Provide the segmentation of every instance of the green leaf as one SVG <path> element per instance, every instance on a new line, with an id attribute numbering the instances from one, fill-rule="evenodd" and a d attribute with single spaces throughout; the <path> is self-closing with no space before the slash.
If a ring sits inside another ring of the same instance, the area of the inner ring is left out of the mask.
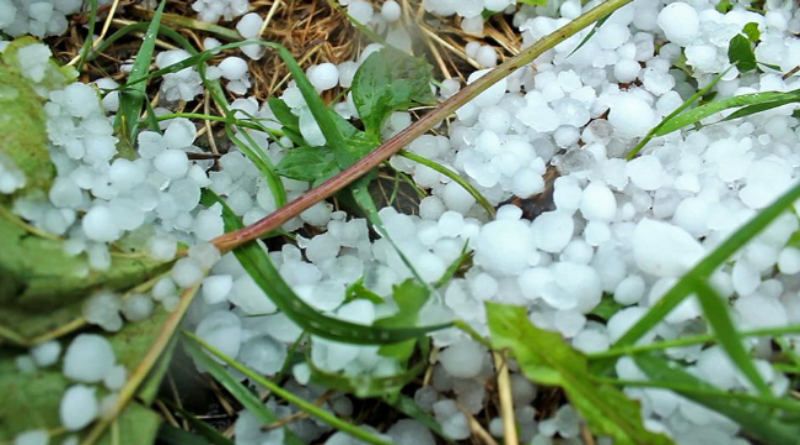
<path id="1" fill-rule="evenodd" d="M 35 90 L 31 81 L 22 75 L 16 57 L 16 50 L 31 44 L 38 44 L 33 38 L 15 40 L 3 53 L 0 65 L 0 107 L 4 110 L 0 114 L 0 156 L 6 155 L 25 176 L 26 184 L 21 192 L 26 193 L 34 191 L 47 192 L 56 174 L 55 167 L 50 158 L 46 125 L 46 118 L 43 107 L 45 101 Z"/>
<path id="2" fill-rule="evenodd" d="M 595 24 L 589 32 L 576 47 L 568 56 L 568 57 L 572 55 L 578 51 L 582 47 L 595 35 L 597 31 L 606 21 L 611 16 L 607 16 L 599 20 Z"/>
<path id="3" fill-rule="evenodd" d="M 400 328 L 369 326 L 348 322 L 322 314 L 298 297 L 283 279 L 265 251 L 257 242 L 250 242 L 234 250 L 235 256 L 255 282 L 269 297 L 277 307 L 299 326 L 309 333 L 321 337 L 352 344 L 390 344 L 416 338 L 432 331 L 450 327 L 451 323 L 425 327 L 404 327 Z M 205 189 L 202 200 L 207 207 L 217 202 L 223 205 L 223 218 L 227 232 L 244 227 L 232 211 L 212 192 Z"/>
<path id="4" fill-rule="evenodd" d="M 800 96 L 796 96 L 788 99 L 770 101 L 748 106 L 738 110 L 723 119 L 725 121 L 741 118 L 746 116 L 776 108 L 788 104 L 800 102 Z"/>
<path id="5" fill-rule="evenodd" d="M 704 281 L 695 279 L 693 283 L 695 287 L 699 301 L 706 319 L 713 330 L 719 343 L 731 360 L 763 396 L 772 398 L 772 392 L 758 371 L 752 359 L 745 349 L 738 332 L 735 328 L 730 313 L 730 307 L 727 300 L 722 298 L 715 290 Z"/>
<path id="6" fill-rule="evenodd" d="M 36 337 L 59 327 L 80 316 L 82 301 L 99 288 L 118 290 L 127 289 L 169 269 L 171 263 L 154 261 L 143 255 L 117 256 L 113 255 L 110 269 L 103 272 L 90 270 L 85 256 L 70 257 L 65 254 L 62 241 L 33 236 L 10 219 L 9 215 L 0 213 L 0 274 L 3 278 L 0 282 L 0 325 L 16 334 L 15 342 L 30 341 Z"/>
<path id="7" fill-rule="evenodd" d="M 524 4 L 536 6 L 546 6 L 547 4 L 547 0 L 518 0 L 519 3 Z"/>
<path id="8" fill-rule="evenodd" d="M 642 424 L 640 406 L 618 390 L 608 385 L 597 385 L 591 378 L 586 357 L 566 344 L 560 335 L 540 329 L 529 322 L 525 308 L 491 303 L 487 303 L 487 317 L 494 348 L 500 349 L 509 348 L 513 353 L 526 377 L 539 384 L 562 386 L 572 404 L 586 420 L 593 434 L 611 436 L 618 445 L 671 444 L 671 440 L 664 436 L 647 431 Z"/>
<path id="9" fill-rule="evenodd" d="M 723 0 L 719 2 L 715 8 L 717 11 L 723 14 L 727 13 L 729 11 L 733 8 L 733 3 L 729 0 Z"/>
<path id="10" fill-rule="evenodd" d="M 180 429 L 168 423 L 163 423 L 158 432 L 158 442 L 167 445 L 209 445 L 210 441 L 194 433 Z"/>
<path id="11" fill-rule="evenodd" d="M 613 315 L 625 307 L 614 300 L 613 296 L 609 295 L 604 295 L 600 303 L 589 313 L 605 321 L 609 320 Z"/>
<path id="12" fill-rule="evenodd" d="M 387 396 L 397 396 L 403 388 L 424 373 L 428 366 L 428 362 L 421 362 L 410 369 L 395 375 L 385 376 L 353 375 L 334 374 L 315 367 L 311 359 L 307 357 L 306 364 L 311 370 L 311 383 L 330 389 L 350 393 L 360 398 L 365 398 Z"/>
<path id="13" fill-rule="evenodd" d="M 378 51 L 371 54 L 358 69 L 353 80 L 352 89 L 352 97 L 361 120 L 368 133 L 375 135 L 380 135 L 383 123 L 394 110 L 408 108 L 411 104 L 411 84 L 406 80 L 398 80 L 393 78 L 390 68 L 382 52 Z"/>
<path id="14" fill-rule="evenodd" d="M 190 340 L 183 343 L 186 351 L 192 358 L 236 399 L 246 409 L 259 421 L 264 425 L 267 425 L 280 420 L 270 409 L 266 407 L 259 397 L 252 391 L 243 385 L 240 380 L 233 377 L 223 366 L 213 359 L 194 341 Z M 290 429 L 285 429 L 287 445 L 301 445 L 303 444 Z"/>
<path id="15" fill-rule="evenodd" d="M 397 327 L 412 326 L 416 324 L 420 311 L 428 300 L 430 296 L 430 289 L 426 286 L 422 285 L 413 279 L 408 279 L 400 284 L 393 286 L 393 297 L 398 307 L 398 311 L 396 314 L 376 320 L 374 326 Z M 404 342 L 391 345 L 385 345 L 380 348 L 379 352 L 382 356 L 395 358 L 401 362 L 405 362 L 410 358 L 414 351 L 417 340 L 413 339 Z"/>
<path id="16" fill-rule="evenodd" d="M 314 181 L 327 179 L 339 171 L 333 153 L 321 147 L 297 147 L 289 150 L 276 167 L 276 173 L 287 178 L 303 181 Z"/>
<path id="17" fill-rule="evenodd" d="M 62 375 L 60 363 L 45 369 L 40 369 L 30 374 L 23 374 L 17 371 L 12 355 L 5 355 L 0 358 L 0 392 L 3 396 L 0 400 L 0 442 L 12 439 L 16 435 L 26 430 L 39 428 L 54 429 L 60 425 L 59 410 L 60 402 L 66 389 L 73 384 Z M 162 325 L 169 315 L 162 307 L 150 319 L 137 323 L 127 323 L 120 332 L 112 335 L 106 335 L 115 353 L 117 362 L 125 366 L 130 374 L 138 366 L 160 333 Z M 130 437 L 130 441 L 119 442 L 125 444 L 146 445 L 153 444 L 161 417 L 139 404 L 130 403 L 115 421 L 121 437 Z M 113 427 L 102 436 L 100 443 L 111 443 L 108 436 L 113 431 Z M 102 396 L 108 392 L 102 388 L 97 395 Z"/>
<path id="18" fill-rule="evenodd" d="M 729 44 L 728 55 L 729 61 L 739 69 L 739 71 L 743 73 L 755 70 L 757 66 L 755 55 L 750 39 L 742 34 L 739 34 L 732 38 Z"/>
<path id="19" fill-rule="evenodd" d="M 701 120 L 727 109 L 752 105 L 756 105 L 769 102 L 786 101 L 793 101 L 800 100 L 800 91 L 795 90 L 788 92 L 767 92 L 747 94 L 728 98 L 703 105 L 678 115 L 664 124 L 654 135 L 661 136 L 671 133 L 689 125 L 697 123 Z"/>
<path id="20" fill-rule="evenodd" d="M 741 426 L 744 431 L 763 442 L 772 445 L 792 445 L 797 443 L 797 438 L 800 433 L 800 425 L 795 417 L 791 420 L 784 419 L 784 412 L 758 403 L 758 399 L 748 400 L 733 398 L 728 393 L 721 391 L 709 384 L 702 381 L 671 363 L 660 358 L 642 355 L 634 358 L 637 365 L 652 380 L 667 382 L 683 386 L 684 390 L 678 388 L 672 389 L 677 393 L 731 419 Z M 691 389 L 702 390 L 705 394 L 698 392 Z"/>
<path id="21" fill-rule="evenodd" d="M 422 105 L 430 105 L 435 103 L 435 96 L 430 86 L 434 71 L 433 66 L 424 58 L 412 56 L 400 50 L 389 46 L 379 51 L 388 65 L 393 79 L 407 81 L 411 89 L 410 98 L 412 102 Z"/>
<path id="22" fill-rule="evenodd" d="M 137 83 L 132 82 L 146 75 L 152 62 L 159 30 L 161 17 L 167 0 L 162 0 L 159 5 L 146 32 L 134 62 L 125 87 L 120 92 L 120 100 L 119 109 L 114 123 L 115 131 L 120 140 L 118 149 L 120 156 L 131 159 L 135 157 L 134 143 L 138 129 L 139 121 L 143 108 L 143 104 L 146 99 L 146 86 L 145 82 Z"/>
<path id="23" fill-rule="evenodd" d="M 96 442 L 101 445 L 146 445 L 155 444 L 158 433 L 162 420 L 160 415 L 144 407 L 138 403 L 129 403 L 108 431 Z"/>
<path id="24" fill-rule="evenodd" d="M 750 22 L 745 25 L 743 29 L 743 34 L 747 36 L 750 41 L 755 44 L 759 42 L 761 35 L 758 27 L 758 23 L 754 22 Z"/>

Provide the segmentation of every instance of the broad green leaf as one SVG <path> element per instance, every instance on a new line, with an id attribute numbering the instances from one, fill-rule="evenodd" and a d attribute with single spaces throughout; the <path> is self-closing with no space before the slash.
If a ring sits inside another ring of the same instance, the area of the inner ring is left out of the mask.
<path id="1" fill-rule="evenodd" d="M 672 119 L 664 123 L 654 135 L 661 136 L 671 133 L 689 125 L 697 123 L 701 120 L 727 109 L 760 104 L 767 102 L 800 100 L 800 91 L 795 90 L 790 92 L 767 92 L 747 94 L 733 97 L 709 103 L 698 107 L 678 115 Z"/>
<path id="2" fill-rule="evenodd" d="M 199 345 L 190 339 L 182 343 L 186 351 L 192 358 L 236 399 L 246 409 L 258 420 L 264 425 L 270 424 L 280 420 L 269 408 L 268 409 L 256 394 L 241 383 L 239 379 L 235 378 L 220 364 L 216 361 L 212 359 L 210 355 L 203 351 Z M 285 429 L 287 445 L 301 445 L 303 444 L 289 429 Z"/>
<path id="3" fill-rule="evenodd" d="M 420 311 L 428 300 L 430 296 L 430 291 L 428 287 L 420 284 L 413 279 L 408 279 L 398 285 L 393 285 L 393 297 L 398 307 L 398 311 L 396 314 L 376 320 L 374 326 L 397 327 L 414 326 L 418 319 Z M 408 360 L 413 353 L 417 340 L 412 339 L 404 342 L 390 345 L 385 345 L 380 348 L 379 353 L 384 356 L 395 358 L 402 363 Z"/>
<path id="4" fill-rule="evenodd" d="M 143 105 L 146 98 L 146 84 L 131 82 L 146 75 L 152 62 L 159 30 L 161 17 L 167 0 L 162 0 L 159 5 L 146 32 L 134 62 L 125 87 L 120 92 L 120 102 L 114 125 L 116 134 L 120 139 L 118 146 L 120 156 L 131 159 L 135 157 L 134 143 L 138 130 L 139 118 L 143 110 Z"/>
<path id="5" fill-rule="evenodd" d="M 339 171 L 333 153 L 321 147 L 298 147 L 289 150 L 286 154 L 279 162 L 276 167 L 277 174 L 292 179 L 303 181 L 312 181 L 323 180 L 328 178 Z"/>
<path id="6" fill-rule="evenodd" d="M 759 43 L 761 35 L 759 30 L 758 23 L 754 22 L 751 22 L 746 24 L 743 28 L 743 34 L 745 34 L 752 43 Z"/>
<path id="7" fill-rule="evenodd" d="M 295 294 L 289 285 L 285 282 L 265 251 L 257 242 L 250 242 L 234 250 L 235 256 L 255 282 L 267 295 L 280 310 L 299 326 L 312 335 L 353 344 L 390 344 L 416 338 L 432 331 L 450 327 L 451 323 L 425 327 L 412 327 L 394 328 L 363 325 L 344 321 L 321 313 L 309 305 Z M 207 207 L 217 202 L 223 205 L 223 218 L 227 232 L 244 227 L 232 211 L 212 192 L 205 190 L 202 201 Z"/>
<path id="8" fill-rule="evenodd" d="M 434 70 L 433 66 L 424 58 L 412 56 L 404 52 L 392 47 L 386 47 L 380 51 L 388 65 L 393 79 L 398 80 L 404 80 L 409 83 L 410 91 L 410 98 L 412 102 L 422 105 L 430 105 L 435 103 L 435 97 L 430 85 Z"/>
<path id="9" fill-rule="evenodd" d="M 677 393 L 727 417 L 739 424 L 744 431 L 766 444 L 775 445 L 792 445 L 797 444 L 797 439 L 800 434 L 800 426 L 796 418 L 784 419 L 784 412 L 759 404 L 757 397 L 749 401 L 731 397 L 729 393 L 720 390 L 700 380 L 674 364 L 660 358 L 642 355 L 634 358 L 639 368 L 652 380 L 682 385 L 687 390 L 682 390 L 678 388 L 672 389 Z M 705 394 L 696 391 L 692 389 L 702 390 Z"/>
<path id="10" fill-rule="evenodd" d="M 22 374 L 16 368 L 13 355 L 7 354 L 0 357 L 0 392 L 3 396 L 0 400 L 0 442 L 5 441 L 26 430 L 41 428 L 54 429 L 60 425 L 59 408 L 62 397 L 67 388 L 73 384 L 62 375 L 60 362 L 53 366 L 30 374 Z M 127 323 L 119 333 L 106 335 L 114 350 L 117 362 L 125 366 L 129 373 L 133 372 L 150 349 L 161 330 L 163 324 L 169 314 L 164 309 L 158 309 L 150 319 L 137 323 Z M 131 402 L 116 420 L 121 437 L 130 438 L 120 444 L 147 445 L 154 443 L 160 417 L 141 405 Z M 111 445 L 109 429 L 101 438 L 99 443 Z M 105 389 L 100 389 L 98 393 L 99 398 L 108 393 Z"/>
<path id="11" fill-rule="evenodd" d="M 727 13 L 729 11 L 733 8 L 733 5 L 731 0 L 723 0 L 719 2 L 715 8 L 717 11 L 723 14 Z"/>
<path id="12" fill-rule="evenodd" d="M 107 272 L 91 271 L 84 256 L 70 257 L 65 255 L 62 241 L 42 238 L 32 235 L 0 213 L 0 274 L 3 278 L 0 282 L 0 325 L 27 341 L 68 323 L 80 315 L 82 301 L 100 287 L 118 290 L 127 289 L 169 269 L 171 263 L 156 262 L 143 255 L 112 256 L 112 264 Z"/>
<path id="13" fill-rule="evenodd" d="M 114 425 L 98 440 L 97 444 L 102 445 L 151 445 L 155 444 L 159 429 L 162 422 L 162 416 L 138 403 L 129 403 L 117 420 Z"/>
<path id="14" fill-rule="evenodd" d="M 764 230 L 800 197 L 800 183 L 786 192 L 773 203 L 756 214 L 750 221 L 740 228 L 720 244 L 691 270 L 684 275 L 651 309 L 615 343 L 615 347 L 626 347 L 634 344 L 644 335 L 652 329 L 674 309 L 690 295 L 696 291 L 694 283 L 698 280 L 706 280 L 726 261 L 737 251 Z M 613 365 L 613 360 L 606 360 L 599 366 L 605 370 L 609 370 Z"/>
<path id="15" fill-rule="evenodd" d="M 487 316 L 493 348 L 510 349 L 524 374 L 535 383 L 560 386 L 564 388 L 571 403 L 585 419 L 594 434 L 612 437 L 616 445 L 672 444 L 671 440 L 665 436 L 647 431 L 642 424 L 640 405 L 628 398 L 620 391 L 608 385 L 599 385 L 591 380 L 586 357 L 566 344 L 559 334 L 537 328 L 528 320 L 526 308 L 491 303 L 487 303 Z"/>
<path id="16" fill-rule="evenodd" d="M 352 97 L 360 118 L 367 132 L 373 135 L 380 135 L 383 123 L 391 113 L 399 109 L 405 109 L 411 106 L 411 83 L 405 79 L 397 79 L 393 77 L 390 67 L 382 51 L 378 51 L 371 54 L 361 65 L 355 75 L 352 86 Z"/>
<path id="17" fill-rule="evenodd" d="M 694 280 L 694 285 L 705 317 L 713 331 L 719 343 L 732 361 L 762 395 L 766 397 L 772 397 L 772 392 L 759 373 L 752 359 L 744 347 L 730 315 L 730 307 L 727 300 L 722 298 L 712 287 L 702 280 Z"/>
<path id="18" fill-rule="evenodd" d="M 755 55 L 750 39 L 742 34 L 739 34 L 732 38 L 729 44 L 728 55 L 729 61 L 739 69 L 739 71 L 743 73 L 755 70 L 757 66 Z"/>
<path id="19" fill-rule="evenodd" d="M 26 184 L 22 191 L 24 193 L 35 191 L 46 192 L 55 177 L 56 169 L 50 158 L 46 121 L 43 105 L 45 99 L 37 93 L 32 82 L 20 73 L 21 70 L 17 62 L 16 51 L 20 48 L 30 45 L 40 45 L 33 38 L 15 40 L 2 55 L 2 63 L 0 63 L 0 106 L 3 110 L 0 114 L 0 156 L 5 155 L 25 175 Z"/>

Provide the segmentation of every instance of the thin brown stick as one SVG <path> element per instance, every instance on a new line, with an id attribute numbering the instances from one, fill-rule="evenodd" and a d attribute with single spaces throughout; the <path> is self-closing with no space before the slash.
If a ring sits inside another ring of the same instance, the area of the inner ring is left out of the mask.
<path id="1" fill-rule="evenodd" d="M 507 360 L 506 353 L 496 352 L 493 353 L 498 382 L 498 390 L 500 403 L 505 445 L 518 445 L 519 441 L 516 426 L 509 370 L 507 364 Z"/>
<path id="2" fill-rule="evenodd" d="M 243 244 L 256 239 L 276 229 L 289 220 L 320 201 L 333 195 L 376 167 L 449 116 L 462 106 L 470 101 L 492 85 L 533 61 L 539 56 L 585 28 L 634 0 L 608 0 L 582 15 L 563 27 L 544 37 L 527 49 L 492 70 L 445 101 L 434 111 L 424 116 L 405 130 L 390 139 L 378 148 L 339 174 L 252 225 L 236 231 L 225 234 L 214 239 L 213 243 L 223 253 Z"/>

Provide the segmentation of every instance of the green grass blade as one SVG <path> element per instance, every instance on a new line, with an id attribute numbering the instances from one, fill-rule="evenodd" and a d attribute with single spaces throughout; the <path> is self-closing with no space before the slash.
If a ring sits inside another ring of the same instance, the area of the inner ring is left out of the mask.
<path id="1" fill-rule="evenodd" d="M 342 420 L 311 402 L 305 400 L 284 389 L 279 385 L 265 378 L 217 350 L 192 333 L 184 331 L 184 335 L 211 354 L 246 376 L 253 382 L 266 388 L 276 396 L 296 406 L 306 413 L 338 430 L 348 434 L 355 438 L 373 445 L 393 445 L 377 437 L 366 430 Z"/>
<path id="2" fill-rule="evenodd" d="M 735 112 L 723 119 L 723 121 L 727 121 L 732 120 L 779 107 L 785 105 L 793 103 L 800 102 L 800 95 L 789 99 L 778 100 L 747 106 Z"/>
<path id="3" fill-rule="evenodd" d="M 626 154 L 626 159 L 630 160 L 636 157 L 639 153 L 662 128 L 674 119 L 681 113 L 704 96 L 715 87 L 722 78 L 729 70 L 729 68 L 713 78 L 711 82 L 703 88 L 699 90 L 684 102 L 671 113 L 663 118 L 661 122 L 648 132 L 646 136 L 632 149 Z"/>
<path id="4" fill-rule="evenodd" d="M 800 101 L 800 95 L 797 90 L 789 92 L 766 92 L 747 94 L 712 102 L 701 106 L 681 114 L 667 122 L 654 134 L 657 136 L 662 136 L 673 132 L 690 125 L 697 123 L 703 119 L 725 110 L 738 107 L 761 104 L 766 102 L 787 101 Z"/>
<path id="5" fill-rule="evenodd" d="M 597 435 L 610 436 L 617 445 L 664 445 L 674 443 L 664 435 L 649 432 L 643 425 L 639 405 L 625 396 L 622 392 L 609 385 L 597 385 L 590 374 L 586 357 L 566 344 L 560 334 L 546 331 L 535 326 L 528 319 L 527 310 L 523 307 L 487 303 L 486 307 L 493 348 L 498 350 L 507 348 L 511 350 L 525 376 L 538 384 L 563 387 L 571 403 L 587 422 L 593 433 Z"/>
<path id="6" fill-rule="evenodd" d="M 595 35 L 597 31 L 607 20 L 609 16 L 607 16 L 598 21 L 584 38 L 578 45 L 567 57 L 567 58 L 573 55 L 591 39 Z"/>
<path id="7" fill-rule="evenodd" d="M 428 167 L 449 178 L 458 184 L 468 192 L 487 212 L 493 218 L 495 215 L 495 209 L 491 204 L 480 192 L 461 176 L 455 172 L 437 163 L 417 154 L 409 152 L 405 150 L 398 151 L 398 155 Z"/>
<path id="8" fill-rule="evenodd" d="M 234 132 L 231 125 L 225 124 L 225 131 L 227 136 L 254 164 L 266 181 L 275 201 L 277 207 L 279 208 L 285 205 L 287 201 L 287 195 L 281 179 L 276 172 L 273 164 L 251 136 L 245 131 L 238 133 L 247 139 L 247 143 L 241 140 Z"/>
<path id="9" fill-rule="evenodd" d="M 464 245 L 461 253 L 446 270 L 444 274 L 434 285 L 436 288 L 440 288 L 448 284 L 455 276 L 458 271 L 466 264 L 468 260 L 471 260 L 473 256 L 473 252 L 468 249 L 468 240 Z"/>
<path id="10" fill-rule="evenodd" d="M 796 421 L 786 422 L 771 408 L 766 408 L 754 401 L 746 401 L 729 398 L 725 392 L 717 390 L 713 387 L 665 360 L 650 356 L 640 356 L 634 359 L 641 370 L 654 380 L 669 382 L 708 391 L 709 395 L 704 395 L 694 392 L 675 390 L 681 395 L 723 415 L 738 423 L 743 429 L 753 436 L 770 445 L 796 445 L 800 434 L 800 427 Z"/>
<path id="11" fill-rule="evenodd" d="M 623 347 L 632 345 L 644 335 L 652 329 L 686 298 L 695 291 L 694 280 L 707 280 L 713 272 L 737 251 L 766 228 L 797 200 L 800 199 L 800 184 L 797 184 L 769 206 L 762 210 L 746 224 L 736 231 L 724 242 L 718 246 L 692 269 L 686 274 L 633 326 L 616 342 L 615 347 Z M 606 361 L 598 366 L 606 370 L 610 369 L 613 365 L 613 361 Z"/>
<path id="12" fill-rule="evenodd" d="M 734 364 L 764 397 L 772 397 L 772 392 L 758 371 L 752 359 L 744 347 L 730 315 L 730 309 L 727 299 L 723 299 L 708 283 L 702 280 L 694 280 L 693 284 L 705 317 L 712 329 L 719 343 Z"/>
<path id="13" fill-rule="evenodd" d="M 94 33 L 96 24 L 98 5 L 98 0 L 89 0 L 90 8 L 89 24 L 87 36 L 83 46 L 81 49 L 79 59 L 76 65 L 76 71 L 81 72 L 87 56 L 91 50 L 94 42 Z"/>
<path id="14" fill-rule="evenodd" d="M 121 156 L 131 157 L 133 153 L 133 145 L 137 134 L 139 118 L 142 113 L 143 103 L 146 99 L 145 93 L 146 83 L 136 83 L 131 81 L 146 75 L 152 62 L 155 48 L 155 42 L 158 36 L 161 16 L 167 0 L 162 0 L 159 5 L 146 32 L 125 87 L 121 90 L 119 108 L 114 125 L 117 134 L 120 138 L 121 150 Z"/>
<path id="15" fill-rule="evenodd" d="M 442 439 L 445 443 L 452 445 L 453 443 L 444 433 L 441 426 L 431 415 L 427 413 L 411 398 L 402 394 L 395 398 L 385 397 L 383 401 L 407 416 L 416 420 L 422 424 Z"/>
<path id="16" fill-rule="evenodd" d="M 160 400 L 171 409 L 179 413 L 196 432 L 205 438 L 204 445 L 210 444 L 215 445 L 234 445 L 234 442 L 221 434 L 217 429 L 199 419 L 193 414 L 187 410 L 165 399 Z"/>
<path id="17" fill-rule="evenodd" d="M 259 397 L 235 378 L 220 364 L 203 351 L 201 347 L 210 351 L 210 347 L 192 333 L 184 330 L 184 335 L 189 339 L 182 344 L 187 353 L 198 363 L 261 423 L 266 426 L 281 419 L 266 407 Z M 304 445 L 289 429 L 285 429 L 287 445 Z M 228 361 L 233 361 L 226 357 Z"/>
<path id="18" fill-rule="evenodd" d="M 283 279 L 263 248 L 255 242 L 251 242 L 234 250 L 234 254 L 256 283 L 269 297 L 275 305 L 299 326 L 309 333 L 317 336 L 347 343 L 367 345 L 397 343 L 417 338 L 429 332 L 450 327 L 452 323 L 423 327 L 391 328 L 375 326 L 369 326 L 348 322 L 322 314 L 298 297 Z M 205 190 L 201 201 L 208 206 L 218 201 L 223 207 L 223 217 L 227 231 L 236 230 L 243 227 L 241 223 L 229 208 L 212 192 Z"/>

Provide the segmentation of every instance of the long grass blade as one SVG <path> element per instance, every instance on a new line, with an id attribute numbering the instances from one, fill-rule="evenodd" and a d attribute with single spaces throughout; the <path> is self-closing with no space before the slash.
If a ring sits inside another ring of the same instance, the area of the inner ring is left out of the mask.
<path id="1" fill-rule="evenodd" d="M 305 400 L 284 389 L 279 385 L 265 378 L 233 359 L 222 353 L 192 333 L 185 331 L 184 335 L 211 354 L 224 362 L 232 368 L 240 372 L 253 382 L 268 389 L 276 396 L 296 406 L 310 415 L 338 430 L 348 434 L 355 438 L 373 445 L 393 445 L 377 437 L 364 429 L 340 419 L 329 412 L 317 406 L 313 403 Z"/>
<path id="2" fill-rule="evenodd" d="M 699 100 L 715 87 L 722 78 L 729 70 L 725 70 L 713 78 L 711 82 L 703 88 L 699 90 L 684 102 L 670 114 L 663 118 L 661 122 L 649 131 L 635 147 L 628 152 L 625 159 L 630 160 L 636 157 L 641 151 L 662 129 L 666 125 L 674 119 L 681 113 Z"/>
<path id="3" fill-rule="evenodd" d="M 770 102 L 780 102 L 782 105 L 789 102 L 800 101 L 800 91 L 795 90 L 790 92 L 766 92 L 747 94 L 712 102 L 701 106 L 677 116 L 666 123 L 654 134 L 658 136 L 662 136 L 673 132 L 692 124 L 698 123 L 701 120 L 727 109 Z"/>
<path id="4" fill-rule="evenodd" d="M 676 366 L 671 365 L 668 361 L 653 356 L 638 356 L 635 360 L 640 369 L 651 379 L 680 385 L 708 392 L 704 394 L 697 391 L 674 390 L 680 394 L 735 421 L 748 433 L 766 443 L 773 445 L 795 445 L 800 432 L 796 418 L 788 422 L 777 412 L 758 403 L 758 399 L 745 400 L 728 397 L 727 393 L 718 390 Z"/>
<path id="5" fill-rule="evenodd" d="M 161 1 L 147 30 L 131 70 L 128 81 L 120 93 L 120 104 L 114 126 L 117 134 L 121 139 L 121 156 L 132 157 L 133 149 L 133 142 L 136 138 L 139 122 L 139 118 L 142 114 L 143 104 L 146 99 L 145 94 L 146 84 L 133 81 L 145 76 L 152 62 L 155 48 L 155 43 L 159 33 L 160 21 L 167 0 Z"/>
<path id="6" fill-rule="evenodd" d="M 87 56 L 91 50 L 94 40 L 94 34 L 97 20 L 98 0 L 90 0 L 89 3 L 90 10 L 88 31 L 86 39 L 80 52 L 80 56 L 76 66 L 76 71 L 81 72 Z"/>
<path id="7" fill-rule="evenodd" d="M 727 301 L 720 296 L 706 281 L 694 279 L 693 283 L 705 317 L 714 332 L 719 343 L 734 364 L 750 381 L 763 397 L 772 397 L 772 392 L 758 371 L 752 359 L 744 347 L 730 315 L 730 308 Z"/>
<path id="8" fill-rule="evenodd" d="M 687 273 L 633 326 L 616 342 L 615 347 L 624 347 L 632 345 L 653 328 L 690 295 L 696 291 L 694 284 L 695 280 L 707 280 L 713 272 L 737 251 L 755 237 L 766 228 L 797 200 L 800 199 L 800 182 L 785 193 L 769 206 L 762 210 L 746 224 L 735 232 Z M 613 361 L 605 360 L 597 366 L 606 371 L 613 367 Z"/>
<path id="9" fill-rule="evenodd" d="M 450 327 L 453 323 L 448 323 L 426 327 L 414 327 L 394 328 L 363 325 L 344 321 L 321 313 L 309 305 L 294 293 L 290 286 L 285 282 L 262 247 L 255 242 L 250 242 L 234 250 L 234 254 L 256 283 L 269 297 L 275 305 L 299 326 L 309 333 L 321 337 L 353 344 L 390 344 L 418 338 L 429 332 Z M 227 231 L 239 229 L 243 225 L 229 208 L 212 192 L 204 191 L 202 202 L 209 207 L 218 201 L 223 207 L 223 218 Z"/>
<path id="10" fill-rule="evenodd" d="M 220 364 L 203 351 L 200 346 L 207 347 L 193 333 L 183 332 L 190 340 L 183 342 L 185 351 L 198 363 L 261 423 L 267 425 L 278 421 L 279 417 L 264 405 L 260 398 L 235 378 Z M 287 445 L 303 445 L 303 443 L 287 428 L 285 432 Z"/>
<path id="11" fill-rule="evenodd" d="M 495 217 L 495 209 L 487 199 L 473 186 L 460 175 L 453 171 L 437 163 L 417 154 L 409 152 L 405 150 L 398 151 L 398 155 L 428 167 L 447 177 L 458 184 L 468 192 L 487 212 L 490 216 Z"/>

